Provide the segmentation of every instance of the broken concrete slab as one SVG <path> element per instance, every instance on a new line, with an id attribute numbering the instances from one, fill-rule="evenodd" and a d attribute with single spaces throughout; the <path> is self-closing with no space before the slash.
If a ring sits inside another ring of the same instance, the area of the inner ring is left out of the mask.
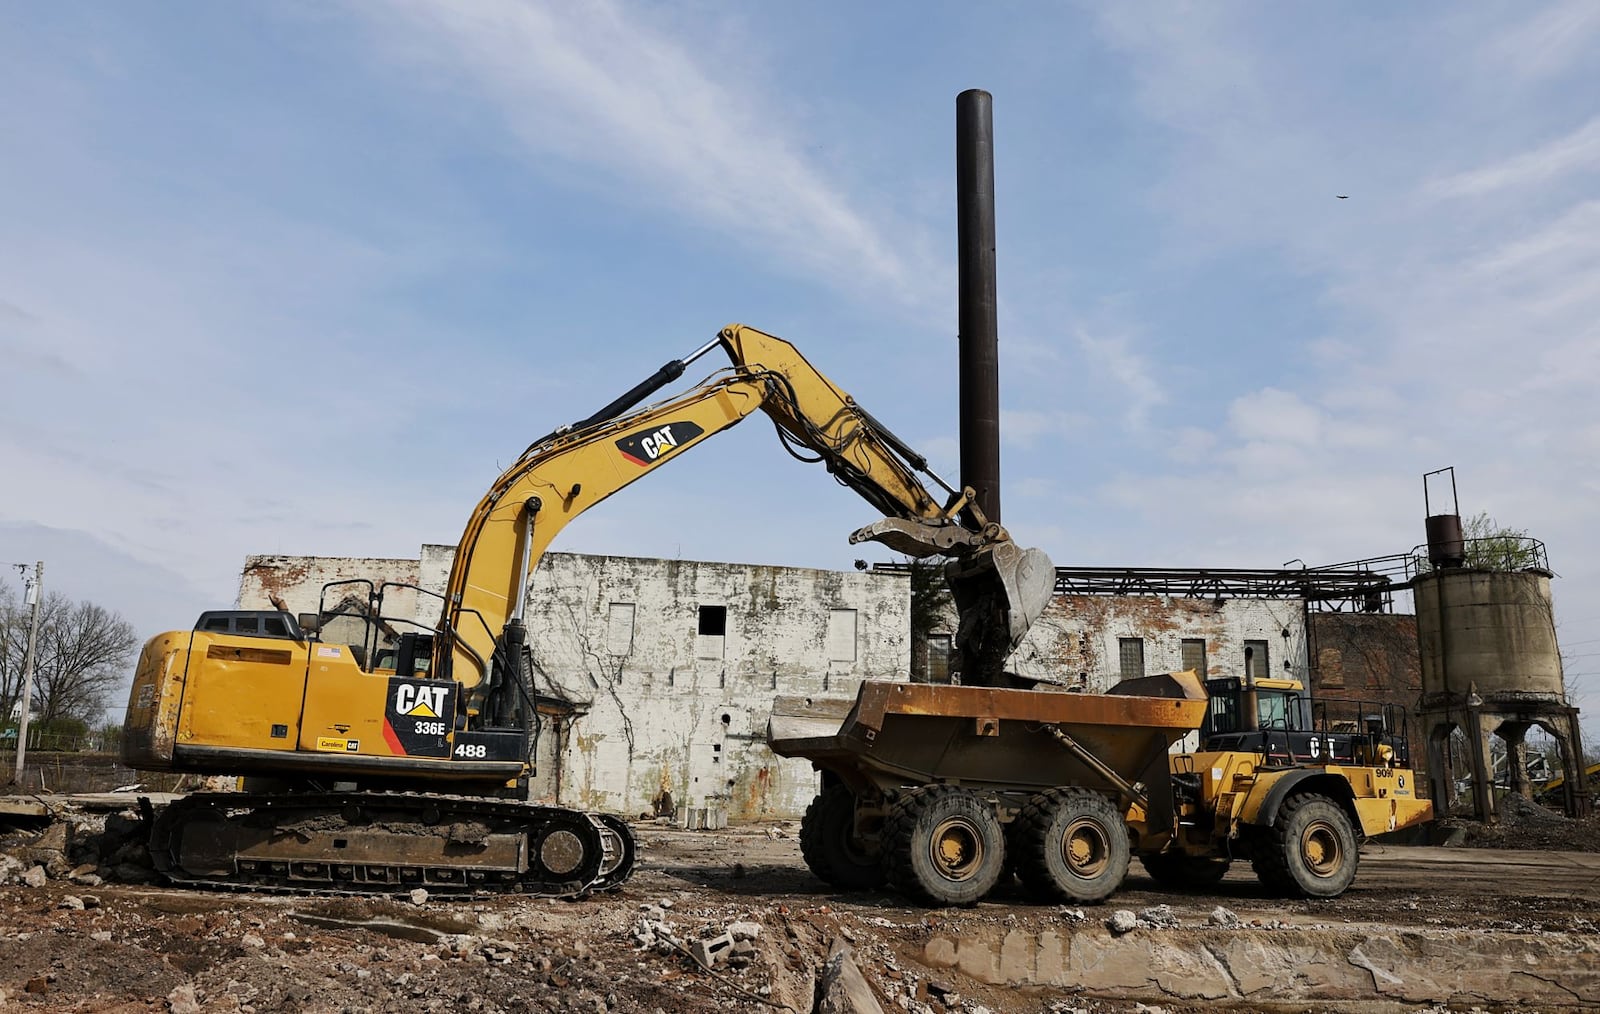
<path id="1" fill-rule="evenodd" d="M 883 1008 L 854 961 L 852 949 L 841 940 L 835 940 L 827 960 L 818 975 L 812 1014 L 884 1014 Z"/>
<path id="2" fill-rule="evenodd" d="M 1368 1000 L 1407 1003 L 1600 1003 L 1600 940 L 1563 934 L 1545 937 L 1514 933 L 1406 930 L 1375 926 L 1360 931 L 1347 924 L 1336 928 L 1230 929 L 1212 927 L 1137 934 L 1087 930 L 1063 936 L 1052 931 L 1035 933 L 991 927 L 957 937 L 936 932 L 923 946 L 922 962 L 933 969 L 953 969 L 987 984 L 1072 986 L 1090 995 L 1165 997 L 1192 1003 L 1252 1001 L 1267 998 Z"/>

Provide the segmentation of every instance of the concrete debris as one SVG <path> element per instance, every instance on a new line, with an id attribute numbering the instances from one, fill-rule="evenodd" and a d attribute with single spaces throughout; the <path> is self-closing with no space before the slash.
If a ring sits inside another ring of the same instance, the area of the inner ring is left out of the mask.
<path id="1" fill-rule="evenodd" d="M 1175 928 L 1181 925 L 1181 920 L 1174 914 L 1170 905 L 1163 904 L 1142 909 L 1138 914 L 1139 925 L 1144 928 Z"/>
<path id="2" fill-rule="evenodd" d="M 1181 920 L 1173 911 L 1170 905 L 1163 904 L 1142 909 L 1137 914 L 1128 910 L 1118 910 L 1107 919 L 1105 924 L 1112 933 L 1119 936 L 1131 932 L 1136 929 L 1173 929 L 1181 927 Z"/>
<path id="3" fill-rule="evenodd" d="M 882 1007 L 854 961 L 851 947 L 836 939 L 816 982 L 813 1004 L 813 1014 L 884 1014 Z"/>
<path id="4" fill-rule="evenodd" d="M 66 895 L 61 898 L 57 905 L 57 909 L 81 911 L 85 909 L 85 903 L 83 899 L 79 897 L 71 895 Z"/>
<path id="5" fill-rule="evenodd" d="M 36 865 L 30 867 L 21 875 L 20 879 L 23 884 L 30 887 L 37 888 L 44 887 L 48 879 L 44 865 Z"/>
<path id="6" fill-rule="evenodd" d="M 1236 929 L 1241 925 L 1241 921 L 1237 915 L 1228 908 L 1218 905 L 1210 914 L 1207 921 L 1208 925 L 1228 929 Z"/>
<path id="7" fill-rule="evenodd" d="M 1114 934 L 1121 935 L 1131 932 L 1140 926 L 1138 916 L 1130 910 L 1117 910 L 1106 921 L 1107 928 Z"/>
<path id="8" fill-rule="evenodd" d="M 755 940 L 760 938 L 762 930 L 761 924 L 753 921 L 737 921 L 728 925 L 727 930 L 735 940 Z"/>
<path id="9" fill-rule="evenodd" d="M 409 899 L 413 905 L 418 906 L 425 905 L 429 897 L 429 892 L 423 888 L 416 888 L 410 892 Z"/>
<path id="10" fill-rule="evenodd" d="M 695 941 L 689 945 L 691 957 L 704 968 L 710 969 L 723 960 L 734 945 L 734 937 L 726 931 L 711 937 Z"/>
<path id="11" fill-rule="evenodd" d="M 184 983 L 170 992 L 167 998 L 170 1014 L 200 1014 L 203 1009 L 198 999 L 195 986 L 191 983 Z"/>

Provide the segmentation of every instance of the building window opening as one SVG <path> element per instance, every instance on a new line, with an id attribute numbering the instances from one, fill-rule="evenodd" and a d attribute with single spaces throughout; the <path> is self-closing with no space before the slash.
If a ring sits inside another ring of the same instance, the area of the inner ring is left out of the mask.
<path id="1" fill-rule="evenodd" d="M 929 634 L 926 639 L 926 675 L 929 683 L 946 684 L 950 683 L 950 667 L 952 651 L 952 637 L 948 634 Z"/>
<path id="2" fill-rule="evenodd" d="M 1208 671 L 1206 649 L 1206 641 L 1202 639 L 1184 639 L 1181 643 L 1181 666 L 1183 670 L 1194 671 L 1201 680 L 1206 680 Z"/>
<path id="3" fill-rule="evenodd" d="M 725 606 L 700 606 L 698 610 L 698 634 L 704 636 L 725 636 L 727 611 Z"/>
<path id="4" fill-rule="evenodd" d="M 631 654 L 633 644 L 636 609 L 634 603 L 610 602 L 608 613 L 607 644 L 607 653 L 615 656 Z"/>
<path id="5" fill-rule="evenodd" d="M 827 633 L 827 644 L 829 662 L 854 662 L 857 658 L 857 610 L 848 608 L 837 608 L 830 611 Z"/>
<path id="6" fill-rule="evenodd" d="M 1253 682 L 1259 679 L 1268 678 L 1271 674 L 1269 666 L 1268 641 L 1262 640 L 1246 640 L 1244 649 L 1245 657 L 1245 674 L 1248 681 Z"/>
<path id="7" fill-rule="evenodd" d="M 1144 639 L 1136 638 L 1119 638 L 1120 679 L 1128 679 L 1143 677 L 1145 672 Z"/>
<path id="8" fill-rule="evenodd" d="M 724 658 L 724 647 L 727 619 L 727 610 L 725 606 L 699 606 L 698 613 L 696 648 L 696 659 L 715 660 Z"/>

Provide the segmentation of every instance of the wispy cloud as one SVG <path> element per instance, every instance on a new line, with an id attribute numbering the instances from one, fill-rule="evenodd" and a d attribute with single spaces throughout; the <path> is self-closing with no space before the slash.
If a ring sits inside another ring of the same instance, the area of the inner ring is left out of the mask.
<path id="1" fill-rule="evenodd" d="M 1566 0 L 1558 3 L 1515 11 L 1518 23 L 1503 31 L 1495 31 L 1484 48 L 1490 65 L 1523 78 L 1545 78 L 1570 69 L 1576 61 L 1593 58 L 1595 36 L 1600 34 L 1600 6 L 1588 0 Z"/>
<path id="2" fill-rule="evenodd" d="M 926 265 L 909 261 L 890 226 L 864 211 L 862 199 L 805 154 L 810 140 L 792 129 L 783 101 L 752 71 L 741 71 L 732 58 L 719 64 L 706 50 L 647 21 L 650 13 L 604 0 L 568 3 L 533 0 L 488 0 L 466 5 L 439 0 L 391 0 L 388 9 L 357 5 L 406 57 L 425 60 L 454 79 L 470 81 L 488 97 L 533 159 L 556 155 L 587 173 L 598 173 L 627 185 L 638 205 L 715 229 L 760 256 L 857 293 L 915 304 L 937 299 Z"/>
<path id="3" fill-rule="evenodd" d="M 1166 402 L 1168 396 L 1159 381 L 1152 363 L 1139 351 L 1128 336 L 1119 334 L 1105 335 L 1092 334 L 1085 328 L 1078 328 L 1074 337 L 1079 351 L 1086 357 L 1091 369 L 1108 378 L 1121 388 L 1123 403 L 1127 406 L 1123 418 L 1129 427 L 1139 428 L 1145 424 L 1152 409 Z"/>
<path id="4" fill-rule="evenodd" d="M 1596 117 L 1570 133 L 1525 152 L 1483 167 L 1451 175 L 1429 183 L 1424 189 L 1442 198 L 1460 198 L 1478 196 L 1502 190 L 1542 184 L 1574 172 L 1590 171 L 1600 167 L 1600 117 Z M 1600 6 L 1590 6 L 1599 13 Z"/>
<path id="5" fill-rule="evenodd" d="M 1026 446 L 1052 438 L 1058 441 L 1072 441 L 1081 438 L 1088 428 L 1088 421 L 1082 414 L 1059 411 L 1025 410 L 1002 410 L 1000 416 L 1001 437 L 1008 442 Z"/>

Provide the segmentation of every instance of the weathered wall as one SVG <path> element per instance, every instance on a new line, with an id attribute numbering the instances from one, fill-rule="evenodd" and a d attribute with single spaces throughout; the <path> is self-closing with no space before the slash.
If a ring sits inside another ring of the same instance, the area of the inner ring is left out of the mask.
<path id="1" fill-rule="evenodd" d="M 246 609 L 271 609 L 271 597 L 276 595 L 293 614 L 337 609 L 343 601 L 366 602 L 371 592 L 386 582 L 419 586 L 419 560 L 398 558 L 307 557 L 280 555 L 247 556 L 240 583 L 239 607 Z M 418 595 L 409 589 L 399 588 L 385 591 L 384 615 L 426 620 L 430 623 L 437 619 L 438 604 L 429 605 L 432 616 L 419 616 Z M 371 590 L 364 584 L 348 584 L 324 590 L 325 586 L 338 582 L 370 582 Z M 360 625 L 350 621 L 345 626 L 351 630 Z"/>
<path id="2" fill-rule="evenodd" d="M 548 554 L 533 575 L 528 622 L 536 681 L 542 691 L 579 703 L 587 714 L 572 727 L 563 755 L 561 796 L 563 803 L 634 812 L 645 810 L 665 789 L 679 805 L 724 807 L 734 819 L 791 816 L 801 813 L 816 791 L 816 778 L 807 763 L 777 759 L 763 743 L 772 698 L 778 693 L 850 696 L 863 678 L 905 679 L 909 669 L 908 584 L 901 576 L 667 560 Z M 725 607 L 726 629 L 721 638 L 698 633 L 700 608 Z"/>
<path id="3" fill-rule="evenodd" d="M 1422 688 L 1417 621 L 1416 616 L 1368 613 L 1316 613 L 1311 615 L 1310 632 L 1312 665 L 1310 686 L 1315 700 L 1358 700 L 1391 706 L 1390 713 L 1406 721 L 1413 766 L 1426 768 L 1425 732 L 1413 714 Z"/>
<path id="4" fill-rule="evenodd" d="M 1103 692 L 1120 679 L 1120 641 L 1125 638 L 1141 638 L 1147 675 L 1183 670 L 1183 641 L 1204 640 L 1206 677 L 1244 676 L 1246 641 L 1266 641 L 1265 675 L 1306 680 L 1308 668 L 1303 603 L 1298 600 L 1229 599 L 1225 600 L 1145 596 L 1057 596 L 1053 598 L 1007 667 L 1021 676 L 1079 687 L 1088 692 Z M 954 628 L 953 610 L 947 616 L 943 634 Z"/>
<path id="5" fill-rule="evenodd" d="M 765 747 L 764 730 L 772 699 L 780 693 L 852 696 L 862 678 L 905 679 L 909 670 L 909 583 L 904 575 L 550 553 L 542 559 L 531 580 L 528 624 L 537 690 L 575 703 L 580 715 L 546 734 L 556 736 L 557 751 L 542 742 L 540 754 L 556 762 L 542 764 L 536 789 L 564 804 L 633 813 L 651 810 L 664 789 L 679 807 L 724 809 L 732 820 L 796 817 L 814 796 L 818 779 L 808 763 L 779 759 Z M 250 557 L 241 582 L 241 608 L 269 608 L 267 592 L 275 593 L 294 611 L 314 611 L 323 582 L 353 578 L 414 582 L 429 591 L 443 591 L 454 547 L 423 546 L 420 561 Z M 702 606 L 726 609 L 721 638 L 700 633 Z M 386 604 L 385 615 L 405 615 L 398 604 Z M 425 595 L 424 610 L 437 609 Z"/>

